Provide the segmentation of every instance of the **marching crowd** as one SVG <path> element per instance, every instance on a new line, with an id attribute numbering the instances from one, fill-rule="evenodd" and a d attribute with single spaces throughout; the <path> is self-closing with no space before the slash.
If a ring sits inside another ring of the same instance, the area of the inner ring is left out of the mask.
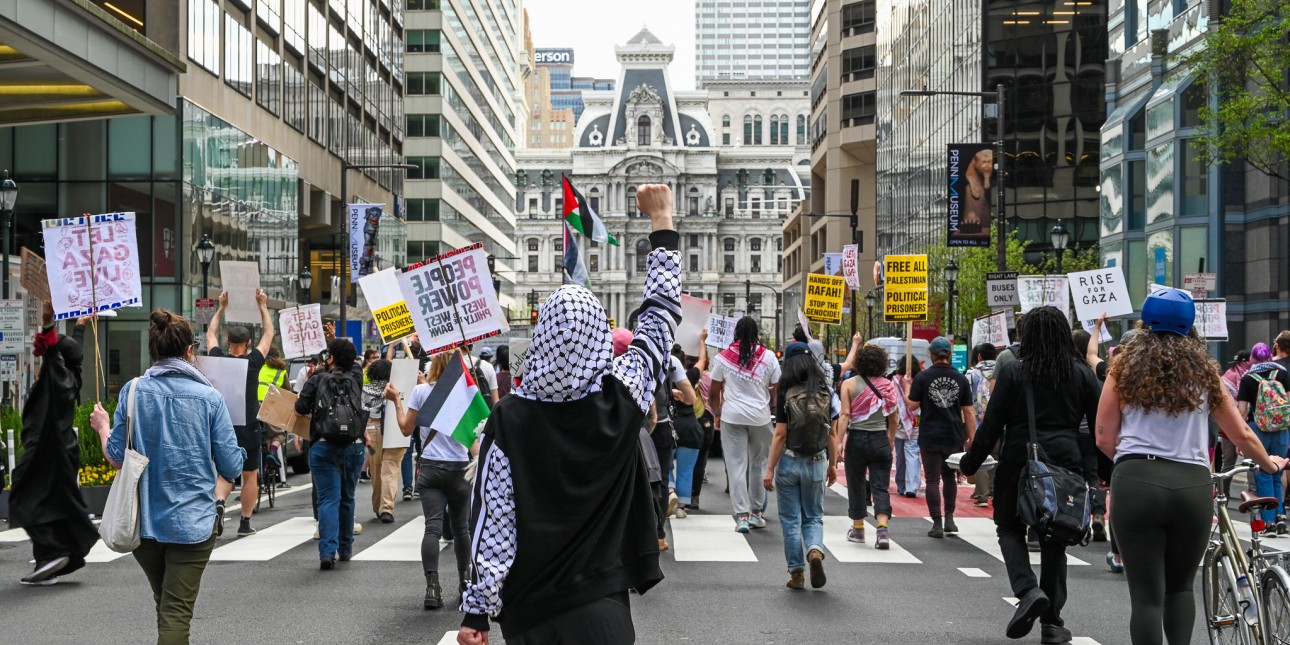
<path id="1" fill-rule="evenodd" d="M 1213 461 L 1230 466 L 1241 455 L 1258 463 L 1257 494 L 1281 499 L 1290 432 L 1290 330 L 1239 355 L 1223 373 L 1193 329 L 1194 307 L 1187 293 L 1167 288 L 1146 298 L 1139 323 L 1102 360 L 1095 333 L 1073 332 L 1065 313 L 1045 306 L 1021 315 L 1011 347 L 977 346 L 965 374 L 951 367 L 952 341 L 940 337 L 929 343 L 930 364 L 901 358 L 892 372 L 886 350 L 855 336 L 843 362 L 832 365 L 820 344 L 799 327 L 779 357 L 764 345 L 754 319 L 739 319 L 731 346 L 687 357 L 673 342 L 680 315 L 681 269 L 667 186 L 642 186 L 636 200 L 653 223 L 644 300 L 623 329 L 612 329 L 596 296 L 580 286 L 562 286 L 541 305 L 521 376 L 513 377 L 505 345 L 467 364 L 491 411 L 478 441 L 466 446 L 418 411 L 443 405 L 463 362 L 456 351 L 427 356 L 413 345 L 359 357 L 354 344 L 328 330 L 327 352 L 303 375 L 295 410 L 311 417 L 309 453 L 321 570 L 332 570 L 353 555 L 358 482 L 369 477 L 377 521 L 392 522 L 396 495 L 419 496 L 426 524 L 421 549 L 427 610 L 445 606 L 439 539 L 453 537 L 461 644 L 489 643 L 490 622 L 499 625 L 508 643 L 633 643 L 630 592 L 644 594 L 664 579 L 658 553 L 670 549 L 664 523 L 716 505 L 703 493 L 709 454 L 719 447 L 727 477 L 732 530 L 744 533 L 768 527 L 769 495 L 775 495 L 790 590 L 826 586 L 823 496 L 843 468 L 848 488 L 849 541 L 889 549 L 893 495 L 925 498 L 933 540 L 955 535 L 960 479 L 974 482 L 973 505 L 993 508 L 999 544 L 1017 607 L 1003 632 L 1021 639 L 1040 622 L 1042 643 L 1066 643 L 1066 546 L 1110 539 L 1107 566 L 1128 579 L 1133 644 L 1190 643 L 1196 612 L 1192 583 L 1210 532 Z M 266 441 L 255 419 L 266 385 L 286 385 L 284 366 L 273 348 L 273 324 L 261 293 L 264 332 L 254 347 L 247 328 L 228 328 L 226 350 L 219 348 L 219 312 L 207 333 L 208 354 L 248 360 L 246 425 L 234 427 L 223 399 L 194 364 L 198 347 L 189 321 L 163 309 L 150 315 L 149 370 L 123 387 L 114 416 L 98 405 L 90 421 L 116 466 L 138 453 L 148 460 L 139 485 L 139 545 L 132 551 L 157 600 L 158 643 L 186 643 L 203 571 L 222 529 L 226 500 L 241 477 L 239 536 L 250 535 L 262 448 L 278 454 L 283 437 Z M 36 567 L 22 582 L 45 585 L 80 568 L 98 534 L 75 487 L 76 455 L 69 414 L 80 389 L 82 319 L 70 338 L 56 334 L 50 310 L 35 345 L 42 373 L 24 410 L 24 458 L 15 473 L 11 507 L 32 538 Z M 1039 461 L 1048 472 L 1071 473 L 1088 500 L 1076 509 L 1037 507 L 1028 482 Z M 421 358 L 418 383 L 406 396 L 390 383 L 392 357 Z M 1264 516 L 1269 537 L 1290 532 L 1281 509 Z M 385 410 L 410 447 L 381 430 Z M 1041 555 L 1038 575 L 1029 563 L 1032 550 Z"/>

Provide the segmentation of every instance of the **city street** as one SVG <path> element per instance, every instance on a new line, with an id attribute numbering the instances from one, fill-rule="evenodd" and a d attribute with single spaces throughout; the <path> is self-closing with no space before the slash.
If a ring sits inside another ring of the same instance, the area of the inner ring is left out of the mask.
<path id="1" fill-rule="evenodd" d="M 961 509 L 959 536 L 937 541 L 925 536 L 929 523 L 923 498 L 896 500 L 892 550 L 879 552 L 869 545 L 846 543 L 846 489 L 839 485 L 825 495 L 828 586 L 819 591 L 787 590 L 781 536 L 772 496 L 768 528 L 742 536 L 732 530 L 720 461 L 712 462 L 702 510 L 670 523 L 672 549 L 662 556 L 666 580 L 633 605 L 639 643 L 999 643 L 1012 610 L 1006 576 L 985 509 Z M 460 617 L 454 610 L 426 611 L 420 607 L 424 587 L 418 559 L 422 527 L 419 501 L 399 502 L 395 524 L 375 523 L 368 507 L 369 486 L 361 483 L 357 495 L 364 532 L 357 539 L 355 559 L 332 572 L 318 571 L 307 477 L 295 476 L 275 508 L 254 516 L 259 535 L 234 538 L 235 523 L 228 524 L 205 575 L 193 623 L 193 643 L 452 643 Z M 154 617 L 147 582 L 134 561 L 97 546 L 86 569 L 49 588 L 22 587 L 16 580 L 30 570 L 30 544 L 20 530 L 0 532 L 0 631 L 5 642 L 80 645 L 95 637 L 123 643 L 151 643 Z M 1106 543 L 1071 549 L 1069 600 L 1064 615 L 1078 645 L 1127 643 L 1128 600 L 1123 578 L 1108 572 L 1104 563 Z M 445 574 L 445 596 L 455 599 L 455 574 Z M 455 571 L 451 549 L 444 549 L 444 571 Z M 1029 637 L 1021 642 L 1039 642 L 1038 626 Z M 1194 643 L 1206 640 L 1199 628 Z M 962 487 L 961 503 L 971 491 Z"/>

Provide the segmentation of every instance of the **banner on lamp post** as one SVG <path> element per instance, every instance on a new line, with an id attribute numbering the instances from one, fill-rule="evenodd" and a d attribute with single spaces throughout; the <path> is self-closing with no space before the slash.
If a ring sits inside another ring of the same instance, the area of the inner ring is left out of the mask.
<path id="1" fill-rule="evenodd" d="M 990 247 L 992 216 L 991 211 L 992 185 L 994 170 L 994 148 L 992 144 L 975 143 L 967 144 L 949 144 L 947 162 L 948 180 L 947 193 L 948 213 L 947 244 L 951 247 Z"/>

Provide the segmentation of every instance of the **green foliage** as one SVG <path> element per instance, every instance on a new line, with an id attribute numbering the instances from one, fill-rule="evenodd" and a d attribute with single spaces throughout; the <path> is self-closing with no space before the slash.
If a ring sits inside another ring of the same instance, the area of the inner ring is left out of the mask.
<path id="1" fill-rule="evenodd" d="M 1202 46 L 1189 50 L 1178 57 L 1184 71 L 1194 73 L 1197 79 L 1213 84 L 1219 97 L 1216 108 L 1208 104 L 1199 111 L 1205 134 L 1200 139 L 1207 163 L 1247 163 L 1264 174 L 1290 181 L 1286 161 L 1290 156 L 1290 129 L 1285 122 L 1290 111 L 1290 88 L 1287 83 L 1286 70 L 1290 68 L 1290 44 L 1286 41 L 1290 28 L 1290 0 L 1232 0 L 1230 8 L 1220 22 L 1210 24 Z"/>

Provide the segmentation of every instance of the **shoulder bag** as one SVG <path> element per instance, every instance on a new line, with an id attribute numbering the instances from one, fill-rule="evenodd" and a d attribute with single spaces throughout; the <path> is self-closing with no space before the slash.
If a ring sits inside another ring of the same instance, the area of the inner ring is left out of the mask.
<path id="1" fill-rule="evenodd" d="M 1041 541 L 1057 542 L 1068 546 L 1087 545 L 1089 541 L 1091 518 L 1088 486 L 1083 476 L 1047 462 L 1037 439 L 1032 386 L 1028 379 L 1024 379 L 1029 432 L 1026 464 L 1019 481 L 1017 509 L 1021 521 L 1038 532 Z"/>
<path id="2" fill-rule="evenodd" d="M 133 423 L 137 390 L 142 378 L 132 381 L 128 398 L 127 421 L 124 456 L 121 467 L 110 489 L 99 530 L 99 535 L 108 548 L 117 553 L 130 553 L 140 545 L 140 481 L 149 462 L 148 458 L 132 448 Z"/>

